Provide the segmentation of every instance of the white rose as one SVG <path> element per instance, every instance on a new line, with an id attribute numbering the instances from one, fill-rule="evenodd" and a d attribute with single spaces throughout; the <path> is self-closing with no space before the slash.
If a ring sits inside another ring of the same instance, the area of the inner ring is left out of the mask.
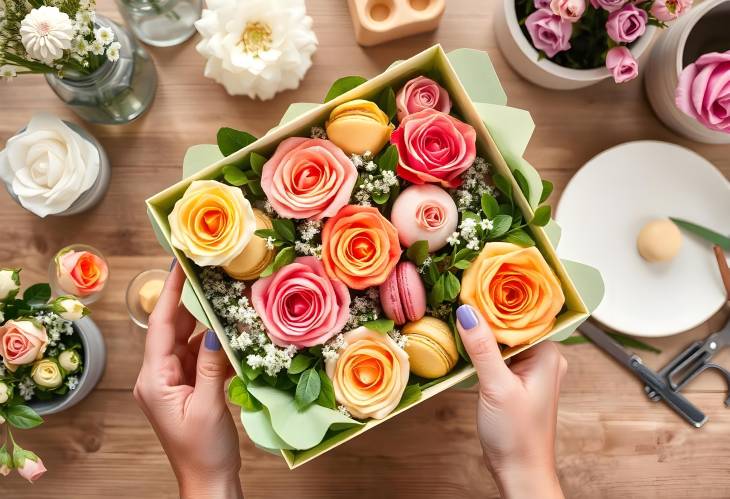
<path id="1" fill-rule="evenodd" d="M 39 113 L 32 118 L 25 131 L 9 139 L 4 150 L 0 152 L 0 178 L 10 185 L 23 207 L 40 217 L 65 211 L 86 191 L 95 183 L 100 171 L 100 158 L 98 150 L 92 144 L 70 128 L 59 119 L 49 114 Z"/>
<path id="2" fill-rule="evenodd" d="M 14 297 L 17 293 L 19 289 L 19 271 L 14 269 L 0 269 L 0 300 L 5 300 Z"/>
<path id="3" fill-rule="evenodd" d="M 43 359 L 34 363 L 31 373 L 31 377 L 36 384 L 42 388 L 53 389 L 57 388 L 63 383 L 63 378 L 58 364 L 52 360 L 48 359 Z"/>
<path id="4" fill-rule="evenodd" d="M 0 382 L 0 404 L 7 402 L 10 396 L 10 387 L 5 383 L 4 382 Z"/>
<path id="5" fill-rule="evenodd" d="M 72 350 L 66 350 L 61 353 L 58 358 L 59 363 L 64 370 L 69 373 L 73 373 L 79 368 L 80 362 L 80 358 L 77 352 Z"/>
<path id="6" fill-rule="evenodd" d="M 77 299 L 73 297 L 61 297 L 56 299 L 52 305 L 53 311 L 66 320 L 71 321 L 75 321 L 80 319 L 89 312 L 84 305 Z"/>

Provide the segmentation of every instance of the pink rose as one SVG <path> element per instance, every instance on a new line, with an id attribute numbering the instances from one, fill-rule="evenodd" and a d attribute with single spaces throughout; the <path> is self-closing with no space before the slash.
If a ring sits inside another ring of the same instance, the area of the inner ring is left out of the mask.
<path id="1" fill-rule="evenodd" d="M 559 52 L 571 49 L 570 40 L 572 32 L 572 23 L 563 19 L 559 15 L 555 15 L 550 9 L 540 9 L 527 16 L 525 24 L 532 41 L 533 46 L 538 50 L 542 51 L 549 57 L 553 57 Z"/>
<path id="2" fill-rule="evenodd" d="M 534 0 L 534 5 L 536 9 L 549 9 L 550 7 L 551 0 Z"/>
<path id="3" fill-rule="evenodd" d="M 27 319 L 20 319 L 16 320 L 8 320 L 4 325 L 0 327 L 0 354 L 6 367 L 12 372 L 16 371 L 19 366 L 30 364 L 37 360 L 41 359 L 46 349 L 49 340 L 45 328 Z"/>
<path id="4" fill-rule="evenodd" d="M 425 109 L 419 112 L 406 116 L 391 136 L 391 142 L 396 145 L 399 155 L 397 172 L 400 177 L 415 184 L 438 183 L 447 188 L 453 188 L 461 185 L 461 174 L 471 166 L 476 156 L 476 133 L 473 127 L 454 118 L 447 114 L 431 109 Z"/>
<path id="5" fill-rule="evenodd" d="M 448 114 L 451 109 L 451 100 L 447 91 L 436 82 L 423 76 L 419 76 L 408 81 L 400 90 L 397 95 L 396 100 L 398 121 L 401 121 L 408 115 L 418 112 L 425 109 L 434 109 Z"/>
<path id="6" fill-rule="evenodd" d="M 627 47 L 623 46 L 612 47 L 607 53 L 606 58 L 606 67 L 611 72 L 616 83 L 622 83 L 636 78 L 638 74 L 638 64 Z"/>
<path id="7" fill-rule="evenodd" d="M 645 33 L 648 16 L 646 11 L 638 8 L 632 4 L 626 4 L 619 10 L 612 12 L 609 16 L 606 22 L 606 29 L 610 38 L 616 42 L 621 43 L 630 43 L 634 41 Z"/>
<path id="8" fill-rule="evenodd" d="M 702 55 L 697 61 L 685 67 L 680 75 L 675 95 L 675 100 L 677 107 L 709 129 L 730 134 L 730 50 L 723 53 L 715 52 Z"/>
<path id="9" fill-rule="evenodd" d="M 272 157 L 262 167 L 261 186 L 272 206 L 281 217 L 298 219 L 309 218 L 315 220 L 333 216 L 348 202 L 358 176 L 356 168 L 342 150 L 329 140 L 292 137 L 281 142 Z"/>
<path id="10" fill-rule="evenodd" d="M 618 10 L 629 0 L 590 0 L 591 5 L 596 9 L 601 8 L 609 12 L 613 12 Z"/>
<path id="11" fill-rule="evenodd" d="M 105 285 L 108 277 L 108 266 L 104 259 L 97 255 L 88 251 L 71 251 L 59 254 L 56 258 L 58 283 L 63 290 L 76 296 L 85 297 L 101 291 Z"/>
<path id="12" fill-rule="evenodd" d="M 585 0 L 551 0 L 550 4 L 550 8 L 554 14 L 559 16 L 564 20 L 574 23 L 578 21 L 584 13 L 586 5 L 585 4 Z"/>
<path id="13" fill-rule="evenodd" d="M 655 0 L 652 4 L 650 10 L 651 14 L 659 20 L 665 22 L 667 22 L 675 19 L 681 15 L 692 6 L 692 0 Z"/>
<path id="14" fill-rule="evenodd" d="M 17 470 L 20 475 L 31 483 L 36 481 L 47 471 L 41 459 L 33 454 L 34 459 L 26 456 L 21 465 L 17 467 Z"/>
<path id="15" fill-rule="evenodd" d="M 256 311 L 261 318 L 273 343 L 282 347 L 292 345 L 301 348 L 322 344 L 341 331 L 349 317 L 350 294 L 347 286 L 339 280 L 328 277 L 321 262 L 316 257 L 299 257 L 292 263 L 285 266 L 269 277 L 259 279 L 252 285 L 251 300 Z"/>

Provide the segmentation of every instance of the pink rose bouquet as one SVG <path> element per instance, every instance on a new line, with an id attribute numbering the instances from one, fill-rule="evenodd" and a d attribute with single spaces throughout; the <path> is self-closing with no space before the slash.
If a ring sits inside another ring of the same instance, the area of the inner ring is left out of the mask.
<path id="1" fill-rule="evenodd" d="M 694 62 L 685 67 L 681 73 L 675 95 L 675 102 L 679 109 L 696 120 L 708 129 L 725 133 L 730 133 L 730 50 L 723 53 L 714 52 L 702 55 Z"/>

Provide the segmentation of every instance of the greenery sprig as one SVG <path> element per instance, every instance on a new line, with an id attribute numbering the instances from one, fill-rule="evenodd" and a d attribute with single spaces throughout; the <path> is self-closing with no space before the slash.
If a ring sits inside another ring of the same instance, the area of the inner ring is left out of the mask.
<path id="1" fill-rule="evenodd" d="M 226 182 L 233 186 L 245 188 L 249 197 L 254 200 L 266 198 L 260 184 L 262 168 L 268 159 L 254 151 L 246 157 L 234 163 L 224 166 L 223 175 Z M 222 154 L 229 156 L 255 142 L 257 138 L 246 132 L 226 127 L 219 129 L 217 135 L 217 143 Z"/>

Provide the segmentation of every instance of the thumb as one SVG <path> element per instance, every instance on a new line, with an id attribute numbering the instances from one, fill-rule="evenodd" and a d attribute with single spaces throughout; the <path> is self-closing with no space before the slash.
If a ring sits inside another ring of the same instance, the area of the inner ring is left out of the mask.
<path id="1" fill-rule="evenodd" d="M 465 304 L 460 306 L 456 311 L 457 321 L 457 328 L 465 348 L 477 372 L 482 388 L 505 379 L 512 374 L 502 358 L 501 352 L 493 334 L 480 312 L 473 307 Z"/>
<path id="2" fill-rule="evenodd" d="M 194 392 L 196 397 L 204 406 L 213 407 L 220 405 L 225 405 L 224 386 L 228 373 L 229 361 L 222 348 L 219 339 L 214 331 L 208 329 L 204 336 L 197 360 L 196 375 Z"/>

